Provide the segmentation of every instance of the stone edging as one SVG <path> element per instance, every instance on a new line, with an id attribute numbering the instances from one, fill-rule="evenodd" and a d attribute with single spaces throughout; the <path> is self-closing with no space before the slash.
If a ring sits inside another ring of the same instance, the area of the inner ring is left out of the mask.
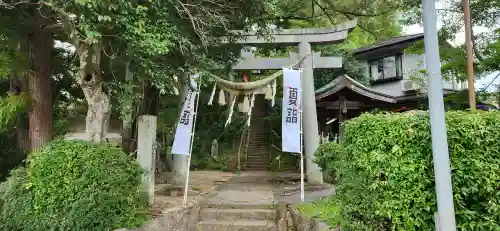
<path id="1" fill-rule="evenodd" d="M 193 224 L 195 226 L 197 222 L 200 207 L 196 205 L 187 205 L 189 206 L 176 207 L 165 210 L 161 216 L 148 221 L 146 224 L 139 228 L 127 229 L 129 228 L 122 228 L 114 231 L 155 231 L 170 230 L 183 231 L 194 230 Z"/>
<path id="2" fill-rule="evenodd" d="M 332 229 L 325 223 L 315 218 L 309 218 L 302 215 L 298 209 L 290 207 L 283 203 L 282 203 L 277 206 L 277 223 L 278 231 L 286 231 L 290 230 L 303 231 L 341 231 L 339 227 Z"/>
<path id="3" fill-rule="evenodd" d="M 160 231 L 164 230 L 187 231 L 196 230 L 195 227 L 198 221 L 199 217 L 200 210 L 203 205 L 207 203 L 208 199 L 216 195 L 219 190 L 224 186 L 230 182 L 234 177 L 223 183 L 218 185 L 213 188 L 212 191 L 206 194 L 201 198 L 195 199 L 193 204 L 185 206 L 175 207 L 167 209 L 159 216 L 150 220 L 144 225 L 139 228 L 135 228 L 131 229 L 127 228 L 123 228 L 114 230 L 115 231 Z"/>

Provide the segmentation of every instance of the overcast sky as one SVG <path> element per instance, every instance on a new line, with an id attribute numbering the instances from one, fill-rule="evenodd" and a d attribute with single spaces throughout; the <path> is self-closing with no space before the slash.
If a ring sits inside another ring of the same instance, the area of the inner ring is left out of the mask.
<path id="1" fill-rule="evenodd" d="M 486 85 L 490 84 L 499 73 L 500 72 L 496 72 L 479 79 L 480 80 L 476 80 L 476 89 L 483 89 Z M 404 27 L 403 32 L 405 34 L 410 34 L 423 33 L 423 27 L 420 25 L 412 25 Z M 462 32 L 457 33 L 454 40 L 450 42 L 454 45 L 464 44 L 465 38 L 465 34 L 462 30 Z M 447 8 L 443 0 L 439 0 L 436 4 L 436 8 L 441 9 Z M 495 81 L 488 89 L 490 91 L 496 91 L 494 84 L 500 84 L 500 76 Z M 479 33 L 488 31 L 488 28 L 482 27 L 474 27 L 474 31 Z M 438 19 L 437 25 L 438 29 L 442 27 L 442 22 Z"/>

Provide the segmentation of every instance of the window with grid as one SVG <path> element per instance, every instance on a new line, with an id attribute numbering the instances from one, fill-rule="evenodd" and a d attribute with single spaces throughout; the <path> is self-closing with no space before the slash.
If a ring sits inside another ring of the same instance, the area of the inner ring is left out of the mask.
<path id="1" fill-rule="evenodd" d="M 369 68 L 371 80 L 374 81 L 388 79 L 402 78 L 402 55 L 396 55 L 394 56 L 390 56 L 379 59 L 373 60 L 369 62 L 370 70 Z"/>

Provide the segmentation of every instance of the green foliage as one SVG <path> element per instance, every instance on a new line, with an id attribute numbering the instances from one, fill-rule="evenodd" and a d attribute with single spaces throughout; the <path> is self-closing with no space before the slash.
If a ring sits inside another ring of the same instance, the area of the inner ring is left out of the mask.
<path id="1" fill-rule="evenodd" d="M 10 170 L 19 165 L 26 157 L 26 153 L 22 153 L 18 151 L 16 145 L 18 141 L 15 139 L 17 138 L 13 130 L 15 129 L 10 129 L 0 133 L 0 146 L 2 149 L 0 153 L 0 182 L 4 181 L 8 175 Z"/>
<path id="2" fill-rule="evenodd" d="M 279 1 L 279 5 L 282 11 L 275 23 L 279 28 L 304 28 L 331 27 L 345 22 L 351 20 L 358 19 L 357 26 L 353 31 L 349 33 L 347 40 L 342 43 L 328 45 L 322 44 L 314 47 L 313 50 L 322 52 L 322 56 L 339 56 L 343 57 L 343 63 L 342 68 L 319 70 L 315 70 L 315 86 L 319 88 L 325 85 L 337 77 L 346 74 L 362 83 L 367 83 L 369 79 L 365 73 L 363 65 L 353 57 L 352 51 L 363 46 L 371 44 L 380 39 L 400 35 L 402 28 L 401 23 L 398 21 L 400 10 L 407 7 L 404 2 L 391 0 L 376 0 L 368 2 L 358 1 L 326 0 L 322 1 L 288 0 Z M 291 47 L 286 49 L 277 48 L 281 50 L 291 50 L 296 49 Z M 281 53 L 286 56 L 286 52 Z"/>
<path id="3" fill-rule="evenodd" d="M 302 214 L 310 218 L 317 218 L 326 222 L 329 224 L 338 224 L 341 220 L 340 213 L 341 207 L 336 201 L 331 198 L 326 198 L 315 202 L 302 204 L 298 208 L 301 213 Z"/>
<path id="4" fill-rule="evenodd" d="M 26 93 L 22 93 L 18 95 L 16 95 L 9 93 L 7 96 L 0 100 L 0 130 L 4 130 L 4 131 L 10 127 L 14 121 L 16 121 L 19 114 L 25 110 L 29 103 L 29 97 Z"/>
<path id="5" fill-rule="evenodd" d="M 231 123 L 225 128 L 225 123 L 227 119 L 229 105 L 223 106 L 218 105 L 216 101 L 213 106 L 207 106 L 212 85 L 202 90 L 198 111 L 194 145 L 193 148 L 193 158 L 200 160 L 198 169 L 203 169 L 201 160 L 206 160 L 202 163 L 209 169 L 214 168 L 220 170 L 229 170 L 225 168 L 231 168 L 231 161 L 237 157 L 238 150 L 241 139 L 241 134 L 243 136 L 246 119 L 246 114 L 238 113 L 236 107 Z M 217 139 L 219 144 L 219 160 L 215 161 L 210 157 L 210 152 L 213 139 Z"/>
<path id="6" fill-rule="evenodd" d="M 429 119 L 428 113 L 423 112 L 415 114 L 382 114 L 376 115 L 366 114 L 345 123 L 346 134 L 344 142 L 344 149 L 333 167 L 337 173 L 338 186 L 335 201 L 341 206 L 342 230 L 434 230 L 433 216 L 436 211 L 435 188 Z M 447 128 L 452 174 L 452 180 L 458 230 L 500 230 L 500 225 L 500 162 L 500 147 L 498 141 L 500 137 L 500 112 L 463 112 L 453 111 L 446 114 Z"/>
<path id="7" fill-rule="evenodd" d="M 334 179 L 335 179 L 335 163 L 340 160 L 339 159 L 343 150 L 342 145 L 338 143 L 332 142 L 327 142 L 329 143 L 322 144 L 318 149 L 315 154 L 316 158 L 315 161 L 319 166 L 322 170 L 322 171 L 326 173 Z"/>
<path id="8" fill-rule="evenodd" d="M 214 170 L 228 172 L 232 171 L 232 161 L 236 158 L 237 154 L 238 153 L 234 153 L 230 150 L 222 153 L 221 154 L 220 152 L 218 157 L 214 159 L 210 155 L 202 156 L 196 156 L 198 157 L 192 159 L 192 161 L 191 168 L 197 170 Z"/>
<path id="9" fill-rule="evenodd" d="M 481 77 L 489 73 L 494 72 L 499 70 L 500 58 L 500 26 L 497 22 L 500 11 L 500 1 L 496 0 L 470 0 L 471 23 L 473 27 L 474 68 L 476 77 Z M 464 25 L 463 14 L 463 1 L 457 0 L 450 0 L 443 3 L 441 7 L 437 10 L 438 18 L 442 21 L 442 25 L 439 35 L 441 41 L 454 41 L 457 33 L 463 32 Z M 465 51 L 466 47 L 465 44 L 455 44 L 457 48 L 449 49 L 444 49 L 440 48 L 443 61 L 443 71 L 452 73 L 462 79 L 465 79 L 466 58 Z M 414 0 L 407 0 L 408 9 L 404 12 L 404 17 L 405 24 L 412 24 L 417 23 L 422 24 L 422 13 L 420 1 Z"/>
<path id="10" fill-rule="evenodd" d="M 40 150 L 30 155 L 28 162 L 28 168 L 25 175 L 22 170 L 13 171 L 13 177 L 5 183 L 7 188 L 1 197 L 6 202 L 0 211 L 0 230 L 21 230 L 25 231 L 48 230 L 111 230 L 123 227 L 134 227 L 140 224 L 147 218 L 145 201 L 140 192 L 140 186 L 142 171 L 136 162 L 114 146 L 92 144 L 81 141 L 66 141 L 56 140 L 45 146 Z"/>
<path id="11" fill-rule="evenodd" d="M 28 182 L 26 169 L 23 168 L 19 168 L 11 171 L 11 175 L 8 180 L 0 184 L 0 230 L 5 231 L 13 231 L 36 230 L 36 227 L 40 227 L 40 224 L 49 222 L 48 219 L 41 214 L 37 214 L 32 211 L 33 199 L 33 192 L 26 187 Z"/>

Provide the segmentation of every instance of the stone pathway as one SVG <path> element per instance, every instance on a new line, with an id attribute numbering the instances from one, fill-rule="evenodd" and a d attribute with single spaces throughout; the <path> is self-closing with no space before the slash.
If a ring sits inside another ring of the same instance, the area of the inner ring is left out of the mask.
<path id="1" fill-rule="evenodd" d="M 235 177 L 226 184 L 220 188 L 215 196 L 207 199 L 209 204 L 234 205 L 242 205 L 246 204 L 250 205 L 254 204 L 273 204 L 274 200 L 273 185 L 270 181 L 273 177 L 272 173 L 264 172 L 244 172 L 240 175 Z"/>
<path id="2" fill-rule="evenodd" d="M 219 189 L 217 193 L 212 197 L 207 199 L 205 207 L 201 209 L 200 216 L 200 221 L 198 224 L 198 230 L 203 231 L 276 231 L 276 223 L 274 220 L 276 212 L 274 208 L 274 201 L 273 186 L 270 182 L 272 175 L 265 172 L 245 172 L 240 175 L 235 177 Z"/>
<path id="3" fill-rule="evenodd" d="M 203 231 L 276 231 L 276 211 L 275 204 L 279 201 L 294 204 L 300 203 L 300 182 L 296 183 L 297 174 L 277 174 L 269 172 L 243 172 L 242 174 L 233 178 L 223 186 L 221 186 L 214 196 L 206 199 L 204 207 L 201 210 L 200 222 L 198 224 L 198 230 Z M 311 201 L 316 200 L 323 196 L 326 196 L 332 193 L 332 185 L 321 185 L 323 186 L 306 187 L 306 200 Z"/>

